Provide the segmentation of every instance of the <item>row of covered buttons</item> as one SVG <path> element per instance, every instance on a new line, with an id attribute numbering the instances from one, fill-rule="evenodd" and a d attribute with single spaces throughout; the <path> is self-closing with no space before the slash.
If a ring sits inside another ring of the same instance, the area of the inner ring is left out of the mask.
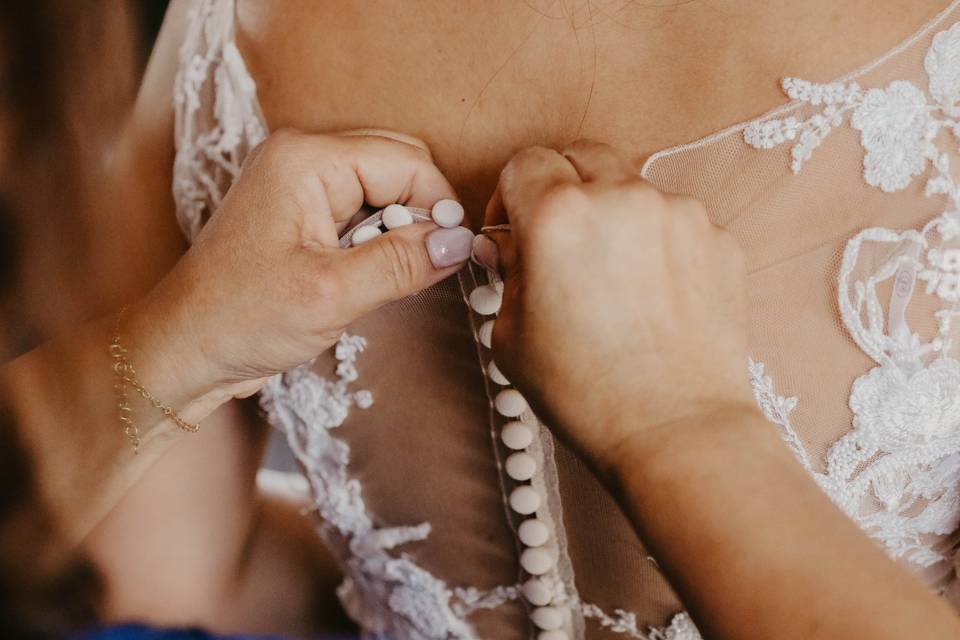
<path id="1" fill-rule="evenodd" d="M 415 223 L 415 217 L 411 210 L 400 204 L 391 204 L 382 210 L 381 217 L 376 223 L 362 224 L 354 229 L 350 238 L 351 246 L 357 246 L 383 234 L 380 224 L 388 230 Z M 430 212 L 430 216 L 435 223 L 441 227 L 452 228 L 459 226 L 464 218 L 464 210 L 462 205 L 455 200 L 445 199 L 437 202 Z"/>
<path id="2" fill-rule="evenodd" d="M 508 500 L 511 510 L 522 516 L 531 516 L 520 523 L 516 534 L 524 547 L 520 557 L 521 568 L 531 576 L 522 586 L 523 597 L 534 607 L 529 617 L 540 632 L 537 640 L 568 640 L 568 635 L 563 629 L 567 621 L 565 610 L 553 604 L 556 590 L 555 570 L 557 561 L 556 551 L 547 546 L 553 536 L 549 526 L 535 515 L 544 503 L 541 494 L 529 483 L 540 471 L 538 463 L 529 450 L 536 436 L 533 426 L 527 422 L 535 423 L 526 400 L 515 388 L 509 388 L 509 381 L 491 359 L 487 366 L 488 377 L 502 388 L 494 397 L 494 407 L 498 414 L 510 420 L 500 430 L 500 441 L 513 452 L 504 461 L 504 469 L 507 475 L 519 484 L 510 492 Z M 498 282 L 479 286 L 470 293 L 468 300 L 472 310 L 483 316 L 496 315 L 502 303 L 502 284 Z M 486 349 L 491 349 L 494 320 L 485 320 L 478 330 L 478 340 Z"/>

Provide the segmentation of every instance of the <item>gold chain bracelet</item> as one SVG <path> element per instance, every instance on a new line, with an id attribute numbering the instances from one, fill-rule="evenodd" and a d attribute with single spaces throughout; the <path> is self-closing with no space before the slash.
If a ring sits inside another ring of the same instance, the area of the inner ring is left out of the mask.
<path id="1" fill-rule="evenodd" d="M 181 430 L 193 433 L 199 431 L 200 425 L 184 421 L 173 408 L 163 403 L 149 392 L 140 382 L 137 377 L 137 372 L 127 357 L 127 350 L 121 345 L 121 325 L 126 307 L 118 314 L 112 341 L 109 351 L 114 363 L 113 368 L 117 378 L 114 387 L 116 395 L 119 420 L 123 426 L 125 434 L 136 454 L 139 450 L 140 442 L 139 430 L 133 419 L 133 411 L 128 401 L 127 386 L 131 387 L 152 406 L 157 409 L 167 418 L 171 419 Z"/>

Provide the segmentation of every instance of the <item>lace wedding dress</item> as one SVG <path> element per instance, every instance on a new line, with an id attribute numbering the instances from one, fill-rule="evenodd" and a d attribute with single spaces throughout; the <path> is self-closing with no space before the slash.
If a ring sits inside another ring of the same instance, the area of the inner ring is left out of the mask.
<path id="1" fill-rule="evenodd" d="M 955 2 L 922 30 L 869 66 L 825 86 L 789 77 L 782 85 L 790 103 L 755 120 L 649 158 L 642 175 L 663 190 L 691 194 L 706 203 L 711 219 L 736 235 L 748 257 L 752 355 L 749 371 L 759 406 L 822 490 L 893 558 L 905 564 L 944 597 L 958 604 L 956 554 L 960 521 L 960 371 L 957 318 L 960 313 L 960 183 L 953 168 L 960 139 L 960 2 Z M 271 380 L 261 398 L 271 423 L 283 432 L 311 488 L 318 533 L 338 556 L 346 577 L 339 592 L 344 605 L 371 638 L 631 638 L 693 640 L 701 636 L 610 496 L 527 410 L 515 418 L 499 415 L 496 400 L 505 387 L 487 373 L 489 319 L 472 312 L 466 299 L 487 277 L 470 266 L 458 276 L 358 322 L 329 355 Z M 180 224 L 190 237 L 216 209 L 246 153 L 267 134 L 254 83 L 235 44 L 232 0 L 203 0 L 196 6 L 181 54 L 175 94 L 177 152 L 173 185 Z M 536 471 L 515 481 L 505 460 L 519 450 L 535 459 Z M 536 507 L 534 514 L 514 499 L 519 486 Z M 543 524 L 534 533 L 518 526 L 532 517 Z"/>

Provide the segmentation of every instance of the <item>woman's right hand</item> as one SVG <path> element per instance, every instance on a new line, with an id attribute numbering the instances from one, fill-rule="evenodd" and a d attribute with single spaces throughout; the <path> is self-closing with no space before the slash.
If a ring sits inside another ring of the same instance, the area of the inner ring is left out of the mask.
<path id="1" fill-rule="evenodd" d="M 499 261 L 505 287 L 503 303 L 493 334 L 494 357 L 499 367 L 533 404 L 534 409 L 604 473 L 613 471 L 619 457 L 628 457 L 635 463 L 657 436 L 689 422 L 706 423 L 728 412 L 757 413 L 746 376 L 747 359 L 744 260 L 735 239 L 709 222 L 703 207 L 693 199 L 661 193 L 642 179 L 629 161 L 607 145 L 579 141 L 561 153 L 541 147 L 518 153 L 503 170 L 497 192 L 487 208 L 486 225 L 511 224 L 511 231 L 489 234 L 499 247 Z"/>
<path id="2" fill-rule="evenodd" d="M 216 389 L 219 400 L 254 392 L 267 377 L 307 361 L 332 346 L 350 322 L 383 304 L 417 292 L 456 272 L 468 257 L 472 233 L 466 228 L 443 229 L 430 222 L 399 227 L 356 248 L 339 249 L 338 231 L 365 204 L 376 208 L 397 202 L 424 209 L 455 194 L 420 141 L 383 131 L 372 134 L 311 135 L 281 130 L 251 152 L 236 183 L 180 262 L 145 300 L 129 309 L 123 328 L 132 343 L 131 360 L 143 372 L 145 366 L 161 389 L 176 379 L 180 401 L 194 399 Z"/>

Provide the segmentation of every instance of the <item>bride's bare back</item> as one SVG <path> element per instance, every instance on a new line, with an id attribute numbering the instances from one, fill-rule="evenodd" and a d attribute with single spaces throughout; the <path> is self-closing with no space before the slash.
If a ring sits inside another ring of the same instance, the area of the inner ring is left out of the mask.
<path id="1" fill-rule="evenodd" d="M 863 65 L 896 45 L 944 7 L 944 0 L 769 1 L 765 0 L 500 0 L 479 3 L 348 0 L 344 2 L 291 1 L 282 3 L 240 2 L 238 6 L 238 44 L 258 85 L 260 101 L 271 129 L 287 126 L 325 131 L 370 127 L 403 131 L 423 138 L 477 220 L 503 165 L 516 150 L 536 144 L 558 149 L 580 137 L 611 143 L 642 160 L 662 148 L 685 143 L 760 114 L 785 101 L 778 80 L 791 75 L 825 83 Z"/>

